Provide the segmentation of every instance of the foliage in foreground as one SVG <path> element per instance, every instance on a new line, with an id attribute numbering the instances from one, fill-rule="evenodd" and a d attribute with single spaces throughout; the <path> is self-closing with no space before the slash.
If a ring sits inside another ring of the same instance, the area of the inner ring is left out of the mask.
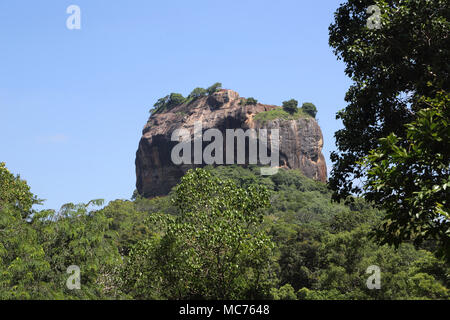
<path id="1" fill-rule="evenodd" d="M 449 145 L 450 139 L 449 107 L 450 75 L 450 2 L 446 0 L 376 0 L 375 4 L 380 8 L 379 28 L 368 28 L 367 22 L 371 13 L 366 9 L 375 3 L 371 0 L 348 0 L 339 7 L 335 14 L 335 21 L 330 27 L 330 44 L 336 54 L 346 65 L 346 74 L 354 81 L 346 95 L 347 106 L 336 115 L 343 121 L 344 128 L 336 132 L 337 152 L 332 153 L 331 158 L 334 164 L 330 180 L 335 200 L 345 199 L 351 195 L 362 194 L 370 201 L 386 212 L 382 228 L 376 235 L 382 242 L 397 245 L 411 241 L 420 244 L 427 240 L 436 241 L 441 255 L 450 261 L 449 173 L 450 163 Z"/>
<path id="2" fill-rule="evenodd" d="M 400 245 L 398 249 L 379 245 L 370 238 L 370 231 L 380 224 L 383 214 L 358 198 L 350 206 L 331 202 L 331 195 L 325 184 L 308 179 L 299 172 L 282 170 L 272 177 L 261 177 L 257 167 L 244 168 L 236 166 L 208 168 L 189 172 L 168 197 L 144 199 L 137 196 L 134 201 L 116 200 L 99 210 L 94 207 L 102 202 L 96 201 L 86 205 L 66 205 L 59 211 L 34 211 L 30 204 L 37 201 L 24 181 L 10 173 L 3 165 L 1 169 L 0 218 L 0 299 L 220 299 L 224 298 L 247 299 L 259 298 L 278 299 L 449 299 L 449 265 L 432 254 L 437 243 L 426 240 L 419 248 L 410 243 Z M 381 290 L 368 290 L 366 268 L 375 264 L 381 268 Z M 81 290 L 68 290 L 65 284 L 70 275 L 65 271 L 72 264 L 81 268 Z"/>
<path id="3" fill-rule="evenodd" d="M 406 138 L 402 139 L 393 134 L 380 140 L 381 145 L 370 153 L 366 162 L 368 169 L 368 180 L 366 184 L 366 198 L 376 203 L 380 203 L 386 211 L 385 221 L 377 234 L 378 238 L 383 242 L 398 245 L 403 241 L 413 240 L 417 245 L 428 239 L 437 240 L 440 255 L 450 262 L 450 95 L 440 92 L 435 99 L 422 99 L 429 106 L 419 111 L 416 120 L 406 126 Z"/>
<path id="4" fill-rule="evenodd" d="M 338 199 L 344 199 L 351 194 L 363 192 L 360 182 L 367 177 L 363 161 L 370 152 L 380 146 L 379 139 L 386 138 L 393 133 L 400 139 L 405 139 L 407 134 L 405 125 L 417 120 L 420 110 L 430 107 L 420 101 L 424 98 L 435 99 L 440 91 L 450 92 L 450 40 L 450 1 L 443 0 L 347 0 L 336 10 L 334 22 L 329 28 L 330 34 L 329 43 L 337 57 L 346 64 L 345 73 L 354 81 L 345 97 L 347 104 L 337 115 L 337 119 L 341 119 L 345 127 L 335 133 L 338 151 L 332 153 L 333 169 L 330 179 L 330 184 L 335 192 L 334 197 Z M 367 11 L 368 7 L 375 4 L 380 8 L 380 29 L 371 29 L 367 27 L 367 21 L 372 14 Z"/>
<path id="5" fill-rule="evenodd" d="M 207 171 L 197 169 L 186 174 L 174 191 L 173 204 L 177 210 L 176 217 L 155 214 L 149 220 L 151 224 L 160 226 L 158 233 L 150 240 L 144 240 L 134 247 L 128 259 L 123 273 L 126 283 L 131 289 L 128 293 L 134 296 L 142 294 L 141 289 L 147 291 L 150 297 L 169 299 L 187 299 L 191 298 L 216 299 L 264 298 L 270 288 L 266 278 L 270 273 L 271 254 L 274 245 L 266 234 L 258 227 L 263 221 L 263 209 L 269 205 L 269 196 L 266 189 L 254 185 L 246 189 L 237 187 L 231 180 L 220 180 Z M 144 269 L 147 276 L 140 277 Z"/>

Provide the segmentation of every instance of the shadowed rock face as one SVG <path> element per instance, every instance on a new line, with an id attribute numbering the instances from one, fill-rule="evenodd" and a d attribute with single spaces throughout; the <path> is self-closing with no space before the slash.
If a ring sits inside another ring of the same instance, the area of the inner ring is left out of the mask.
<path id="1" fill-rule="evenodd" d="M 182 104 L 162 113 L 152 115 L 143 129 L 143 135 L 140 141 L 136 156 L 136 173 L 137 179 L 136 186 L 140 196 L 149 197 L 167 195 L 189 169 L 202 166 L 206 164 L 190 165 L 175 165 L 171 159 L 172 148 L 179 143 L 171 140 L 172 132 L 177 129 L 187 129 L 193 136 L 194 128 L 194 123 L 201 121 L 203 130 L 214 128 L 218 129 L 222 132 L 225 140 L 225 130 L 242 128 L 244 130 L 251 128 L 256 130 L 263 129 L 279 129 L 280 141 L 280 166 L 292 169 L 300 169 L 307 177 L 324 182 L 327 180 L 327 172 L 325 160 L 322 153 L 323 139 L 321 129 L 314 118 L 303 118 L 296 120 L 285 120 L 277 119 L 263 123 L 252 119 L 257 114 L 277 107 L 261 104 L 246 106 L 239 105 L 240 99 L 239 94 L 231 90 L 222 90 L 210 96 L 200 98 L 188 104 Z M 204 141 L 203 148 L 210 143 Z M 228 152 L 225 148 L 224 155 Z M 248 159 L 248 148 L 246 154 Z"/>

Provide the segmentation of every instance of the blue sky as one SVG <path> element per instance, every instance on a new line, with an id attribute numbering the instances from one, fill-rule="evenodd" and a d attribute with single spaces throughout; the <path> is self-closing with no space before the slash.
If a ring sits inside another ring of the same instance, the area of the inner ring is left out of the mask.
<path id="1" fill-rule="evenodd" d="M 278 104 L 293 97 L 301 102 L 314 102 L 319 110 L 318 119 L 324 134 L 324 154 L 330 167 L 329 155 L 334 148 L 334 132 L 342 126 L 335 118 L 336 112 L 345 106 L 344 95 L 351 82 L 345 75 L 343 63 L 336 59 L 328 45 L 328 27 L 341 1 L 257 0 L 128 1 L 78 0 L 67 1 L 43 0 L 38 1 L 10 0 L 0 2 L 0 158 L 12 172 L 20 174 L 40 198 L 47 199 L 43 208 L 58 208 L 66 202 L 85 202 L 97 198 L 108 200 L 130 198 L 135 186 L 135 156 L 142 129 L 149 116 L 148 111 L 157 99 L 171 92 L 187 94 L 196 86 L 206 87 L 215 82 L 222 82 L 225 88 L 233 89 L 245 97 L 253 96 L 263 103 Z M 73 3 L 81 8 L 81 30 L 66 29 L 67 7 Z"/>

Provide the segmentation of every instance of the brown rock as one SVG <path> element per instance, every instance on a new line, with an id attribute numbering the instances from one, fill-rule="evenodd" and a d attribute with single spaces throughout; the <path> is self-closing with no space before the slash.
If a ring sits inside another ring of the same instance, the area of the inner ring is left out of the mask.
<path id="1" fill-rule="evenodd" d="M 202 121 L 203 131 L 215 127 L 224 133 L 226 129 L 279 129 L 280 139 L 280 166 L 292 169 L 300 169 L 306 176 L 319 181 L 327 181 L 326 163 L 322 153 L 323 139 L 321 130 L 316 120 L 312 118 L 303 118 L 296 120 L 285 120 L 277 119 L 263 123 L 252 119 L 257 113 L 267 111 L 276 107 L 262 104 L 247 106 L 239 106 L 240 98 L 237 92 L 230 90 L 222 90 L 208 97 L 202 97 L 188 104 L 179 105 L 166 112 L 152 115 L 143 130 L 143 135 L 140 141 L 136 156 L 136 173 L 137 179 L 136 186 L 139 193 L 145 197 L 167 195 L 189 168 L 205 165 L 175 165 L 171 159 L 172 148 L 179 142 L 171 141 L 171 136 L 174 130 L 182 128 L 186 129 L 193 134 L 195 122 Z M 210 143 L 205 142 L 203 147 Z M 229 151 L 224 150 L 224 155 Z"/>

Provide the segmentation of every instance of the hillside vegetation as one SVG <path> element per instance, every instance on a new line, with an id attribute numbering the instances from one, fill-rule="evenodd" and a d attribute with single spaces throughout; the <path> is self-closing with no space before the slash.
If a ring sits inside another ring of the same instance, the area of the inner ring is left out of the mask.
<path id="1" fill-rule="evenodd" d="M 256 298 L 279 299 L 449 299 L 449 267 L 431 253 L 434 245 L 431 241 L 418 248 L 405 243 L 397 249 L 378 245 L 369 237 L 372 229 L 380 222 L 382 214 L 358 198 L 350 205 L 333 203 L 326 185 L 306 178 L 300 172 L 282 170 L 272 177 L 260 177 L 256 167 L 245 168 L 234 166 L 190 170 L 169 196 L 151 199 L 116 200 L 99 210 L 100 201 L 77 205 L 69 204 L 57 211 L 34 211 L 30 205 L 38 202 L 24 181 L 13 175 L 2 164 L 1 168 L 0 217 L 0 299 L 252 299 Z M 70 265 L 79 265 L 81 273 L 81 290 L 69 290 L 66 285 L 69 275 L 65 272 Z M 381 290 L 369 290 L 366 285 L 369 275 L 365 272 L 372 264 L 381 268 Z"/>

